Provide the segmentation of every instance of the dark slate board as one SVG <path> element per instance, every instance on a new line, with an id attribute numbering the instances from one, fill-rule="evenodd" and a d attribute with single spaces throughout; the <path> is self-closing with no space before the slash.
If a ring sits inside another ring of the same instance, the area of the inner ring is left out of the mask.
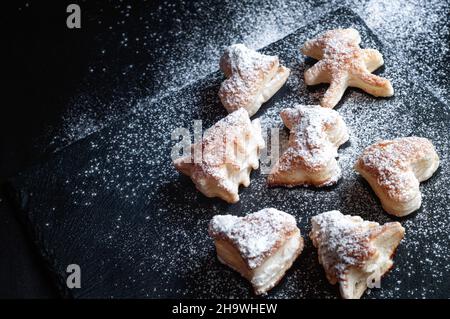
<path id="1" fill-rule="evenodd" d="M 306 239 L 306 248 L 279 285 L 268 294 L 267 298 L 338 298 L 337 288 L 328 284 L 308 237 L 310 217 L 327 210 L 338 209 L 347 214 L 357 214 L 365 218 L 383 223 L 394 219 L 382 211 L 378 201 L 368 185 L 352 171 L 352 164 L 361 150 L 376 139 L 415 135 L 425 136 L 433 140 L 442 159 L 441 167 L 431 179 L 422 185 L 424 204 L 418 212 L 401 221 L 407 232 L 395 258 L 396 266 L 382 281 L 382 289 L 373 289 L 365 298 L 449 297 L 448 232 L 449 224 L 448 199 L 449 179 L 443 173 L 449 170 L 447 158 L 450 148 L 448 137 L 450 119 L 449 110 L 418 84 L 408 82 L 406 73 L 398 68 L 390 58 L 394 53 L 387 52 L 359 17 L 348 9 L 339 9 L 262 50 L 267 53 L 277 54 L 293 72 L 286 86 L 256 114 L 266 127 L 273 125 L 282 127 L 278 114 L 280 109 L 296 103 L 317 103 L 325 87 L 305 88 L 302 78 L 305 66 L 312 63 L 300 55 L 299 46 L 306 40 L 325 30 L 338 27 L 356 27 L 362 34 L 363 46 L 376 48 L 384 53 L 386 66 L 378 71 L 392 79 L 397 94 L 391 99 L 376 99 L 358 90 L 349 89 L 337 108 L 350 128 L 352 138 L 340 152 L 340 164 L 343 168 L 343 178 L 336 186 L 324 189 L 302 188 L 266 188 L 265 177 L 259 170 L 252 173 L 252 185 L 242 189 L 239 204 L 229 205 L 218 199 L 208 199 L 195 190 L 189 178 L 180 175 L 172 167 L 170 153 L 175 141 L 170 139 L 172 130 L 177 127 L 192 128 L 192 119 L 202 119 L 204 129 L 226 115 L 217 98 L 218 87 L 223 79 L 219 71 L 158 101 L 143 101 L 145 113 L 135 114 L 60 151 L 45 162 L 29 169 L 10 181 L 22 216 L 38 248 L 55 277 L 63 295 L 78 298 L 109 297 L 201 297 L 253 297 L 248 282 L 216 260 L 213 244 L 207 234 L 207 224 L 213 215 L 227 213 L 242 215 L 266 207 L 276 207 L 294 215 Z M 66 266 L 72 263 L 80 265 L 82 272 L 82 288 L 66 289 Z M 285 129 L 280 136 L 285 140 L 287 136 Z"/>

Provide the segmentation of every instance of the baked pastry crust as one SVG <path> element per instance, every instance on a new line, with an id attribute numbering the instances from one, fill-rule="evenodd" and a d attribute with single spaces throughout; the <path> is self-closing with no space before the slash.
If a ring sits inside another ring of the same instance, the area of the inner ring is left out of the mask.
<path id="1" fill-rule="evenodd" d="M 393 267 L 393 258 L 397 247 L 404 236 L 405 229 L 397 222 L 392 222 L 381 225 L 375 222 L 365 221 L 359 216 L 344 215 L 337 211 L 330 211 L 315 216 L 311 219 L 312 225 L 310 236 L 314 246 L 318 249 L 319 263 L 323 265 L 328 280 L 332 285 L 339 283 L 341 296 L 345 299 L 359 299 L 367 288 L 369 282 L 377 281 Z"/>
<path id="2" fill-rule="evenodd" d="M 320 103 L 323 107 L 332 108 L 339 102 L 348 86 L 359 88 L 372 95 L 386 97 L 392 96 L 394 92 L 393 88 L 389 80 L 375 75 L 371 73 L 384 64 L 383 58 L 380 52 L 374 49 L 361 49 L 359 46 L 361 39 L 359 32 L 352 28 L 347 29 L 338 29 L 327 31 L 316 38 L 308 41 L 304 45 L 302 49 L 302 53 L 319 61 L 305 72 L 304 77 L 307 85 L 315 85 L 321 83 L 331 83 Z"/>
<path id="3" fill-rule="evenodd" d="M 246 109 L 250 116 L 254 115 L 259 109 L 262 104 L 267 101 L 281 88 L 288 78 L 290 71 L 289 69 L 281 65 L 277 56 L 270 56 L 261 54 L 248 48 L 242 44 L 236 44 L 227 48 L 220 61 L 220 67 L 227 78 L 222 84 L 218 93 L 221 101 L 227 111 L 232 112 L 240 108 Z"/>
<path id="4" fill-rule="evenodd" d="M 209 225 L 209 234 L 214 240 L 219 261 L 238 272 L 252 284 L 256 294 L 264 294 L 279 282 L 303 249 L 303 241 L 299 229 L 293 216 L 273 208 L 266 208 L 257 212 L 249 214 L 244 217 L 238 217 L 230 215 L 220 215 L 214 216 Z"/>
<path id="5" fill-rule="evenodd" d="M 415 137 L 407 137 L 391 140 L 382 140 L 366 148 L 355 164 L 355 170 L 363 176 L 368 182 L 380 200 L 385 211 L 396 216 L 404 216 L 409 214 L 418 209 L 421 205 L 422 198 L 419 186 L 419 183 L 430 178 L 437 169 L 439 165 L 439 158 L 431 141 L 425 138 Z"/>
<path id="6" fill-rule="evenodd" d="M 299 185 L 312 185 L 317 187 L 335 184 L 341 175 L 341 170 L 336 160 L 338 148 L 349 139 L 348 130 L 341 116 L 334 110 L 323 108 L 317 105 L 298 105 L 294 107 L 282 110 L 280 115 L 286 127 L 290 130 L 289 145 L 272 169 L 268 177 L 268 184 L 271 186 L 282 186 L 291 187 Z"/>
<path id="7" fill-rule="evenodd" d="M 174 166 L 182 173 L 190 177 L 195 184 L 198 190 L 208 197 L 219 197 L 231 204 L 239 201 L 238 189 L 240 184 L 248 187 L 250 183 L 250 170 L 259 168 L 259 150 L 265 147 L 265 143 L 261 133 L 261 126 L 259 120 L 250 121 L 248 114 L 244 109 L 239 109 L 218 122 L 205 132 L 201 143 L 191 145 L 191 153 L 189 156 L 181 157 L 174 161 Z M 195 151 L 197 148 L 201 150 L 202 155 L 201 159 L 196 161 L 195 156 Z"/>

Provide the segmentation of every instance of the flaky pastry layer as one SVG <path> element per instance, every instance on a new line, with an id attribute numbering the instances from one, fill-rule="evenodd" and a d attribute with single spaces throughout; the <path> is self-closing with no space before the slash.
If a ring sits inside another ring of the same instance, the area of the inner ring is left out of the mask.
<path id="1" fill-rule="evenodd" d="M 383 57 L 379 51 L 372 49 L 361 49 L 359 45 L 361 38 L 357 30 L 351 28 L 347 29 L 339 29 L 327 31 L 316 38 L 306 42 L 302 49 L 302 53 L 319 61 L 305 72 L 304 76 L 306 85 L 314 85 L 322 83 L 331 83 L 320 103 L 324 107 L 331 108 L 335 107 L 342 97 L 348 86 L 357 87 L 374 96 L 388 97 L 393 95 L 394 91 L 390 81 L 371 73 L 384 64 Z"/>
<path id="2" fill-rule="evenodd" d="M 260 150 L 266 146 L 261 134 L 261 126 L 259 120 L 250 121 L 248 113 L 243 109 L 239 109 L 218 122 L 205 132 L 201 143 L 191 145 L 191 154 L 177 159 L 173 162 L 176 169 L 186 175 L 191 177 L 198 190 L 208 197 L 218 197 L 230 203 L 236 203 L 239 199 L 239 185 L 249 186 L 250 182 L 250 170 L 259 168 L 259 156 Z M 201 159 L 195 157 L 196 151 L 201 153 Z"/>
<path id="3" fill-rule="evenodd" d="M 294 218 L 290 215 L 272 208 L 267 208 L 260 211 L 241 217 L 226 215 L 215 216 L 210 223 L 209 232 L 215 243 L 218 259 L 223 263 L 238 272 L 252 284 L 256 294 L 264 294 L 278 283 L 303 249 L 303 240 Z"/>
<path id="4" fill-rule="evenodd" d="M 281 65 L 277 56 L 270 56 L 261 54 L 244 46 L 243 44 L 236 44 L 227 48 L 220 62 L 220 67 L 227 78 L 222 84 L 219 91 L 219 96 L 223 105 L 228 112 L 232 112 L 240 108 L 245 108 L 251 117 L 258 111 L 262 104 L 269 100 L 283 85 L 286 81 L 290 73 L 289 69 Z"/>
<path id="5" fill-rule="evenodd" d="M 310 237 L 314 245 L 318 250 L 319 263 L 323 265 L 328 281 L 332 284 L 339 283 L 342 299 L 359 299 L 367 288 L 367 287 L 380 282 L 382 276 L 388 272 L 394 264 L 392 258 L 404 234 L 405 230 L 397 221 L 380 225 L 375 222 L 365 221 L 359 216 L 344 215 L 337 211 L 330 211 L 315 216 L 311 219 L 312 227 Z"/>
<path id="6" fill-rule="evenodd" d="M 318 187 L 331 185 L 336 183 L 341 175 L 341 170 L 336 160 L 338 147 L 349 139 L 348 130 L 341 116 L 335 111 L 318 106 L 304 105 L 299 105 L 292 108 L 282 110 L 281 115 L 284 123 L 290 130 L 289 144 L 287 150 L 283 153 L 278 161 L 272 169 L 268 177 L 268 184 L 271 186 L 283 186 L 290 187 L 300 185 L 312 185 Z"/>
<path id="7" fill-rule="evenodd" d="M 420 182 L 429 179 L 437 169 L 439 165 L 439 158 L 431 141 L 425 138 L 415 137 L 406 137 L 392 140 L 384 140 L 377 142 L 366 148 L 358 159 L 355 165 L 355 170 L 363 176 L 368 182 L 380 200 L 385 211 L 396 216 L 405 216 L 420 208 L 422 201 L 422 197 L 419 186 Z"/>

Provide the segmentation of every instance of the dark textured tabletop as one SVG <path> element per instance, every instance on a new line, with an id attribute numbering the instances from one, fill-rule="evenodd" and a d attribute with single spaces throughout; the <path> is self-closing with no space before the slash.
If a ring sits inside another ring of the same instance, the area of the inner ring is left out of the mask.
<path id="1" fill-rule="evenodd" d="M 108 2 L 80 2 L 83 12 L 83 26 L 81 30 L 66 30 L 65 25 L 65 3 L 40 5 L 30 0 L 10 8 L 11 37 L 7 47 L 12 59 L 7 71 L 11 72 L 11 106 L 3 117 L 1 177 L 10 176 L 43 157 L 131 113 L 138 114 L 161 97 L 204 76 L 217 69 L 217 60 L 224 47 L 230 43 L 243 42 L 254 48 L 261 48 L 299 28 L 344 4 L 351 8 L 361 16 L 368 26 L 392 55 L 393 67 L 406 71 L 411 82 L 428 90 L 434 97 L 448 107 L 449 97 L 448 69 L 449 57 L 449 3 L 444 1 L 376 1 L 323 3 L 312 1 L 250 2 L 239 5 L 233 2 L 210 3 L 206 1 L 191 3 L 146 3 L 132 4 Z M 8 207 L 9 203 L 2 198 L 0 204 L 2 215 L 0 222 L 1 245 L 0 254 L 0 296 L 51 296 L 56 293 L 52 288 L 50 275 L 43 268 L 39 258 Z"/>

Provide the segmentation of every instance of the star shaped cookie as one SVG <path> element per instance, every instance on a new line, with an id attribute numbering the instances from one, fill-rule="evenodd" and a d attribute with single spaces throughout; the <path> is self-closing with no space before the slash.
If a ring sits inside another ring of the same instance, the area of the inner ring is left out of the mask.
<path id="1" fill-rule="evenodd" d="M 337 29 L 328 31 L 313 39 L 306 42 L 302 49 L 302 53 L 308 56 L 318 60 L 318 62 L 306 71 L 304 75 L 306 85 L 314 85 L 322 83 L 329 83 L 330 85 L 320 103 L 324 107 L 331 108 L 335 107 L 342 97 L 347 87 L 357 87 L 374 96 L 387 97 L 392 96 L 394 92 L 391 82 L 387 79 L 378 76 L 371 73 L 384 64 L 383 58 L 380 52 L 374 49 L 361 49 L 359 45 L 361 41 L 360 33 L 352 28 L 347 29 Z"/>

